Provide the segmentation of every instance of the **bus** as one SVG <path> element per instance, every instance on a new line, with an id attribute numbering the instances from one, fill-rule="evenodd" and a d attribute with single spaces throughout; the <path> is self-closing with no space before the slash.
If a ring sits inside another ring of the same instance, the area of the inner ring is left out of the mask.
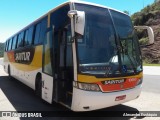
<path id="1" fill-rule="evenodd" d="M 130 18 L 127 14 L 111 8 L 97 4 L 79 1 L 69 1 L 60 5 L 47 13 L 12 36 L 6 40 L 4 56 L 4 69 L 10 77 L 12 77 L 20 81 L 34 90 L 36 95 L 51 104 L 54 102 L 59 103 L 74 111 L 89 111 L 108 107 L 116 105 L 135 99 L 139 97 L 142 89 L 143 72 L 141 52 L 136 34 Z"/>

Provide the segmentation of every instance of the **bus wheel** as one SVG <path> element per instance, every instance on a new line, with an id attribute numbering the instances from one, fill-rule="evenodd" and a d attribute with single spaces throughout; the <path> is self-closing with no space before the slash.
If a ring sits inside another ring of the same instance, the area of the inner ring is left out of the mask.
<path id="1" fill-rule="evenodd" d="M 8 66 L 8 75 L 9 79 L 12 79 L 11 75 L 10 66 Z"/>
<path id="2" fill-rule="evenodd" d="M 41 74 L 37 74 L 36 81 L 36 86 L 34 87 L 36 87 L 35 91 L 36 95 L 40 97 L 41 99 L 42 93 L 42 81 Z"/>

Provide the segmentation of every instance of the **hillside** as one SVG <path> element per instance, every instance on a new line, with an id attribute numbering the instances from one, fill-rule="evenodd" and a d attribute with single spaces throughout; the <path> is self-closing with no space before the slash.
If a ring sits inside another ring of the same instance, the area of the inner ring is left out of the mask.
<path id="1" fill-rule="evenodd" d="M 143 9 L 139 12 L 136 13 L 131 16 L 132 22 L 133 20 L 134 25 L 138 26 L 139 25 L 146 25 L 152 27 L 152 28 L 154 32 L 155 37 L 155 41 L 153 45 L 148 46 L 141 48 L 142 52 L 143 59 L 145 63 L 160 63 L 160 0 L 156 0 L 152 5 L 149 5 Z"/>
<path id="2" fill-rule="evenodd" d="M 0 43 L 0 57 L 3 57 L 4 47 L 4 43 Z"/>

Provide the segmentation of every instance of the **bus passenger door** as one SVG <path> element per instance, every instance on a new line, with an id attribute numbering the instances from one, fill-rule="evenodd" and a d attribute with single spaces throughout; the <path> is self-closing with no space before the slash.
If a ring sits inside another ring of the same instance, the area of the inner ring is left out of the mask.
<path id="1" fill-rule="evenodd" d="M 53 27 L 52 29 L 48 29 L 46 33 L 43 45 L 43 55 L 42 70 L 43 71 L 42 76 L 42 99 L 43 99 L 48 102 L 51 103 L 52 103 L 53 99 L 52 101 L 53 96 L 52 98 L 53 92 L 53 52 L 52 54 L 53 50 L 53 43 L 52 45 L 53 39 Z"/>
<path id="2" fill-rule="evenodd" d="M 72 99 L 73 85 L 72 86 L 73 80 L 73 70 L 72 53 L 72 44 L 67 42 L 71 38 L 70 31 L 70 25 L 66 25 L 64 29 L 59 30 L 58 35 L 58 48 L 57 57 L 54 59 L 58 59 L 55 61 L 57 61 L 55 66 L 57 66 L 55 72 L 56 75 L 57 73 L 57 78 L 54 79 L 54 91 L 58 92 L 53 94 L 56 95 L 57 99 L 57 102 L 64 104 L 69 107 L 71 106 Z"/>

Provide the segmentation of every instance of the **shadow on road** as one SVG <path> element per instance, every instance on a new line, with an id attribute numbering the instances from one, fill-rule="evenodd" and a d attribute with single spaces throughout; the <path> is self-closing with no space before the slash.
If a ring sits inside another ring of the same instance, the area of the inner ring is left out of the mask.
<path id="1" fill-rule="evenodd" d="M 10 102 L 14 107 L 17 111 L 49 111 L 54 110 L 54 105 L 56 108 L 56 110 L 66 109 L 66 108 L 62 106 L 58 107 L 59 106 L 55 104 L 51 105 L 43 101 L 37 96 L 35 95 L 34 90 L 33 90 L 20 82 L 17 80 L 12 78 L 10 80 L 8 76 L 0 76 L 0 87 L 3 92 Z"/>
<path id="2" fill-rule="evenodd" d="M 59 111 L 60 113 L 64 113 L 64 116 L 68 114 L 70 114 L 74 116 L 77 116 L 74 114 L 78 114 L 76 113 L 71 111 L 65 107 L 64 107 L 61 105 L 54 103 L 51 105 L 43 101 L 38 97 L 37 97 L 32 89 L 23 84 L 17 80 L 13 79 L 9 79 L 9 77 L 7 76 L 0 76 L 0 87 L 3 92 L 13 106 L 17 111 L 42 111 L 51 111 Z M 129 106 L 123 105 L 118 105 L 116 106 L 115 106 L 99 110 L 88 112 L 82 112 L 78 115 L 81 115 L 81 118 L 77 117 L 76 117 L 76 120 L 85 119 L 83 120 L 87 119 L 88 120 L 88 115 L 90 116 L 89 119 L 96 120 L 98 119 L 103 120 L 109 119 L 113 120 L 118 119 L 124 120 L 128 120 L 133 117 L 122 117 L 124 118 L 114 117 L 115 116 L 120 112 L 127 112 L 132 111 L 138 113 L 139 111 L 135 108 Z M 69 119 L 74 120 L 75 118 L 71 117 L 59 117 L 55 115 L 54 119 Z M 108 117 L 108 113 L 113 115 L 114 118 L 105 117 L 105 113 Z M 22 120 L 26 120 L 28 118 L 19 118 Z M 44 118 L 48 120 L 51 118 Z M 90 117 L 93 115 L 95 117 Z M 39 120 L 40 118 L 36 119 Z M 107 103 L 107 100 L 106 101 Z"/>

